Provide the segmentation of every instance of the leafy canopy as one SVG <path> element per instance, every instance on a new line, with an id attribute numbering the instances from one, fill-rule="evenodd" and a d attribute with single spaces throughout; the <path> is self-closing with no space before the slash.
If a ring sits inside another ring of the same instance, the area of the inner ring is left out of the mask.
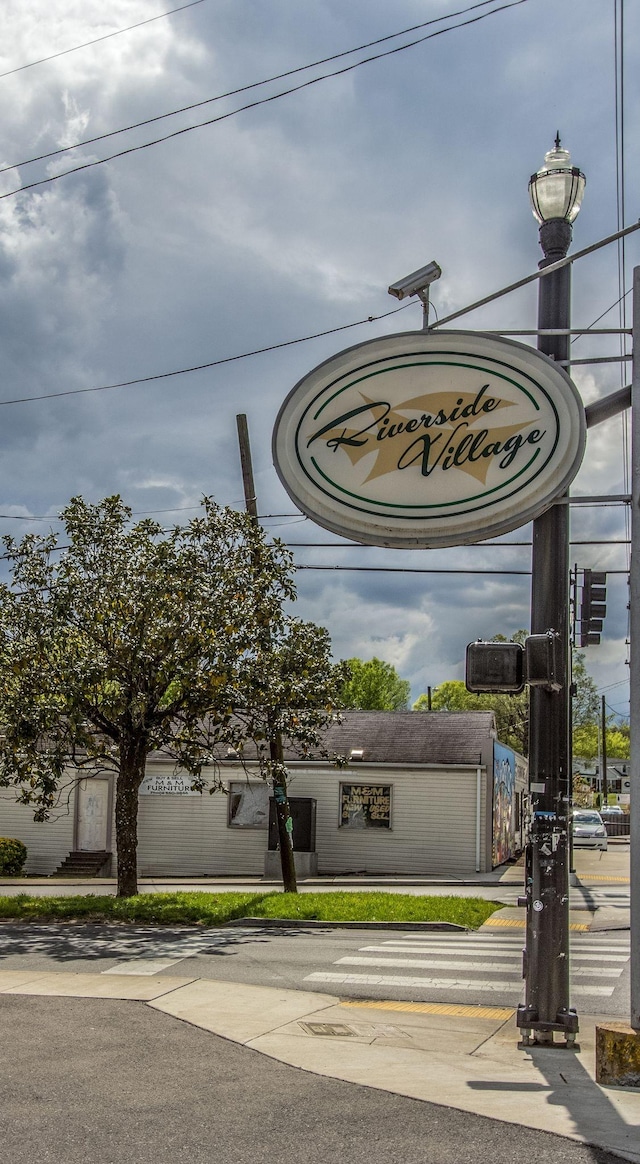
<path id="1" fill-rule="evenodd" d="M 343 684 L 340 696 L 342 707 L 363 710 L 381 710 L 392 711 L 407 710 L 410 693 L 410 681 L 401 679 L 392 665 L 375 657 L 367 661 L 357 658 L 348 659 L 346 665 L 351 673 L 351 678 Z"/>
<path id="2" fill-rule="evenodd" d="M 451 680 L 438 685 L 432 692 L 432 709 L 451 711 L 491 711 L 495 713 L 498 740 L 520 753 L 526 755 L 528 740 L 528 697 L 526 691 L 518 695 L 485 694 L 475 695 L 467 690 L 463 681 Z M 428 711 L 428 697 L 423 693 L 412 706 L 415 711 Z"/>
<path id="3" fill-rule="evenodd" d="M 528 733 L 529 707 L 528 688 L 518 695 L 509 695 L 496 693 L 476 695 L 468 691 L 463 681 L 451 680 L 438 685 L 432 693 L 432 709 L 437 710 L 465 711 L 476 710 L 490 710 L 495 712 L 498 739 L 524 755 L 528 755 Z M 574 650 L 572 662 L 573 681 L 575 685 L 575 694 L 572 700 L 573 732 L 573 753 L 587 759 L 597 754 L 597 743 L 594 751 L 581 749 L 593 747 L 594 732 L 597 738 L 600 699 L 595 682 L 586 670 L 585 655 Z M 419 696 L 413 706 L 414 710 L 423 711 L 428 710 L 428 696 L 424 694 Z M 510 640 L 523 644 L 528 634 L 527 630 L 517 630 Z M 505 636 L 496 633 L 492 641 L 506 642 Z M 625 757 L 629 752 L 617 751 L 610 753 Z M 612 747 L 621 746 L 621 742 L 612 738 Z"/>
<path id="4" fill-rule="evenodd" d="M 74 497 L 62 514 L 68 546 L 60 553 L 55 535 L 43 538 L 30 535 L 17 545 L 9 536 L 3 539 L 12 564 L 13 585 L 0 587 L 0 711 L 4 732 L 0 745 L 0 782 L 24 785 L 26 798 L 47 808 L 69 758 L 85 768 L 106 765 L 120 769 L 133 740 L 144 754 L 157 749 L 171 749 L 198 782 L 212 742 L 203 735 L 202 716 L 209 716 L 218 732 L 230 724 L 235 702 L 240 696 L 238 666 L 255 647 L 260 627 L 282 622 L 282 602 L 293 597 L 290 560 L 282 545 L 268 546 L 243 515 L 205 503 L 203 516 L 167 532 L 150 519 L 130 525 L 131 513 L 118 496 L 94 506 Z"/>
<path id="5" fill-rule="evenodd" d="M 106 767 L 115 771 L 119 893 L 136 891 L 137 796 L 149 753 L 162 750 L 190 775 L 195 789 L 220 785 L 213 749 L 222 742 L 242 748 L 247 737 L 269 743 L 282 731 L 304 751 L 312 747 L 335 705 L 346 670 L 331 665 L 327 632 L 284 613 L 285 603 L 295 598 L 291 557 L 281 542 L 267 543 L 258 525 L 245 514 L 219 507 L 205 498 L 201 517 L 167 531 L 149 519 L 131 524 L 131 510 L 115 495 L 94 506 L 75 497 L 63 511 L 64 537 L 30 535 L 19 543 L 3 538 L 11 568 L 11 584 L 0 586 L 0 786 L 15 785 L 21 800 L 34 806 L 36 818 L 45 820 L 70 769 L 91 775 Z M 275 775 L 271 748 L 260 749 L 264 776 Z"/>

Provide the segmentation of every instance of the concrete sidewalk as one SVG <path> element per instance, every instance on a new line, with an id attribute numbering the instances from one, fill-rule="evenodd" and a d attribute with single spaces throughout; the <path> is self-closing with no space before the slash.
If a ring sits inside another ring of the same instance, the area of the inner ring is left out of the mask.
<path id="1" fill-rule="evenodd" d="M 348 1000 L 331 995 L 183 977 L 116 972 L 100 974 L 0 970 L 0 994 L 134 1000 L 289 1065 L 314 1073 L 568 1137 L 613 1151 L 635 1164 L 640 1164 L 640 1089 L 603 1088 L 595 1083 L 595 1025 L 604 1019 L 580 1013 L 580 1051 L 539 1047 L 519 1048 L 513 1008 L 445 1004 Z M 277 888 L 261 879 L 203 878 L 168 880 L 141 878 L 140 892 L 183 889 Z M 351 877 L 302 882 L 301 890 L 382 886 L 405 893 L 412 886 L 466 883 L 434 879 Z M 628 851 L 601 862 L 600 854 L 584 853 L 577 862 L 578 875 L 586 881 L 628 883 Z M 31 878 L 9 883 L 17 892 L 114 892 L 113 879 L 71 882 L 67 879 Z M 570 928 L 580 930 L 628 927 L 628 909 L 571 910 Z M 507 926 L 524 929 L 525 910 L 506 907 L 488 921 L 484 929 Z M 508 866 L 470 884 L 522 884 L 522 867 Z"/>
<path id="2" fill-rule="evenodd" d="M 159 975 L 0 971 L 0 994 L 134 1000 L 292 1066 L 322 1075 L 561 1135 L 614 1151 L 628 1160 L 640 1164 L 640 1090 L 601 1088 L 594 1081 L 595 1056 L 594 1031 L 598 1016 L 580 1016 L 580 1051 L 534 1047 L 519 1049 L 513 1009 L 478 1006 L 345 1000 L 324 994 Z"/>

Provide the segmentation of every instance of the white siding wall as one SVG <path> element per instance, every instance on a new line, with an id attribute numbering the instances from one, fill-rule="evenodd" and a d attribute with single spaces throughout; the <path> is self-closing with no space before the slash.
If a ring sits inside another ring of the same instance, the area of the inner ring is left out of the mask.
<path id="1" fill-rule="evenodd" d="M 264 871 L 264 854 L 267 847 L 267 830 L 227 828 L 228 798 L 223 792 L 217 791 L 211 796 L 207 791 L 200 796 L 142 795 L 139 800 L 138 843 L 138 867 L 140 876 L 185 875 L 262 875 Z"/>
<path id="2" fill-rule="evenodd" d="M 358 768 L 321 774 L 311 771 L 295 771 L 290 786 L 291 796 L 314 796 L 317 800 L 317 845 L 319 874 L 356 872 L 378 874 L 437 875 L 472 873 L 475 869 L 476 837 L 476 769 L 451 768 L 441 769 L 426 768 L 402 771 L 358 765 Z M 357 830 L 339 827 L 339 787 L 341 782 L 392 785 L 392 813 L 390 830 L 380 828 Z M 483 814 L 486 795 L 486 778 L 483 771 L 481 810 Z"/>
<path id="3" fill-rule="evenodd" d="M 313 796 L 317 801 L 317 845 L 319 874 L 360 873 L 413 875 L 460 875 L 474 873 L 476 856 L 476 769 L 464 768 L 398 770 L 357 765 L 357 770 L 296 769 L 291 772 L 290 796 Z M 268 839 L 266 830 L 227 828 L 227 797 L 221 792 L 199 796 L 150 795 L 140 797 L 139 830 L 139 871 L 141 875 L 262 875 Z M 339 829 L 339 783 L 392 784 L 392 829 Z M 484 768 L 482 776 L 481 821 L 485 819 L 487 800 L 487 780 Z M 481 831 L 481 870 L 487 870 L 484 827 Z M 231 769 L 228 779 L 237 781 L 239 774 Z"/>
<path id="4" fill-rule="evenodd" d="M 458 876 L 474 872 L 476 848 L 476 769 L 467 768 L 425 768 L 404 770 L 360 765 L 343 770 L 295 768 L 291 772 L 290 795 L 314 797 L 317 801 L 317 850 L 321 875 L 363 871 L 371 874 L 430 875 Z M 229 828 L 227 824 L 228 798 L 220 791 L 210 796 L 206 791 L 202 796 L 142 795 L 139 801 L 138 843 L 139 871 L 141 876 L 262 875 L 268 839 L 266 830 Z M 36 825 L 30 808 L 16 804 L 9 790 L 0 793 L 0 835 L 21 838 L 30 852 L 26 872 L 51 874 L 73 847 L 74 802 L 55 813 L 52 821 Z M 392 829 L 339 829 L 339 783 L 391 784 L 392 788 Z M 482 769 L 481 821 L 490 805 L 486 769 Z M 485 830 L 481 830 L 481 871 L 488 869 Z M 244 779 L 236 768 L 228 767 L 228 781 Z M 171 765 L 153 765 L 153 771 L 172 772 Z M 115 827 L 112 848 L 115 854 Z"/>
<path id="5" fill-rule="evenodd" d="M 53 872 L 73 848 L 74 830 L 74 807 L 73 800 L 52 812 L 52 820 L 40 824 L 33 820 L 33 808 L 16 803 L 14 794 L 8 789 L 3 789 L 0 793 L 0 836 L 19 839 L 27 846 L 28 856 L 24 871 L 29 874 L 49 874 Z"/>

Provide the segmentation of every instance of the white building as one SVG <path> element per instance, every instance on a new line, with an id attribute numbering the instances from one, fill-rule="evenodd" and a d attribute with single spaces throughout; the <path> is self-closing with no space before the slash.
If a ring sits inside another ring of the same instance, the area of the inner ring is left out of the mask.
<path id="1" fill-rule="evenodd" d="M 526 761 L 498 742 L 492 712 L 348 712 L 327 731 L 323 744 L 329 753 L 347 756 L 348 766 L 340 769 L 325 759 L 300 760 L 285 746 L 290 798 L 303 810 L 305 800 L 315 820 L 315 857 L 297 854 L 300 873 L 394 875 L 459 877 L 489 870 L 521 851 L 526 805 Z M 138 874 L 167 877 L 260 875 L 274 867 L 268 854 L 269 788 L 260 778 L 255 761 L 223 755 L 218 764 L 226 792 L 192 793 L 188 776 L 174 771 L 173 763 L 159 754 L 151 757 L 139 799 Z M 59 804 L 45 824 L 34 823 L 30 808 L 16 804 L 13 789 L 0 789 L 0 835 L 20 838 L 28 847 L 27 873 L 53 874 L 71 853 L 78 854 L 98 871 L 112 871 L 115 864 L 114 777 L 107 774 L 89 779 L 71 778 Z M 303 842 L 302 830 L 294 828 L 294 848 Z"/>

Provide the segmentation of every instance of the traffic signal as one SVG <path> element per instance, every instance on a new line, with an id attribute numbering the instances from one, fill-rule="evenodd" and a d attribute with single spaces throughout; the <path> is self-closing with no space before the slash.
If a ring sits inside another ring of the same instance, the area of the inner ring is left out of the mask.
<path id="1" fill-rule="evenodd" d="M 580 622 L 580 647 L 600 644 L 603 621 L 606 615 L 606 573 L 583 569 L 583 583 L 581 595 Z"/>

